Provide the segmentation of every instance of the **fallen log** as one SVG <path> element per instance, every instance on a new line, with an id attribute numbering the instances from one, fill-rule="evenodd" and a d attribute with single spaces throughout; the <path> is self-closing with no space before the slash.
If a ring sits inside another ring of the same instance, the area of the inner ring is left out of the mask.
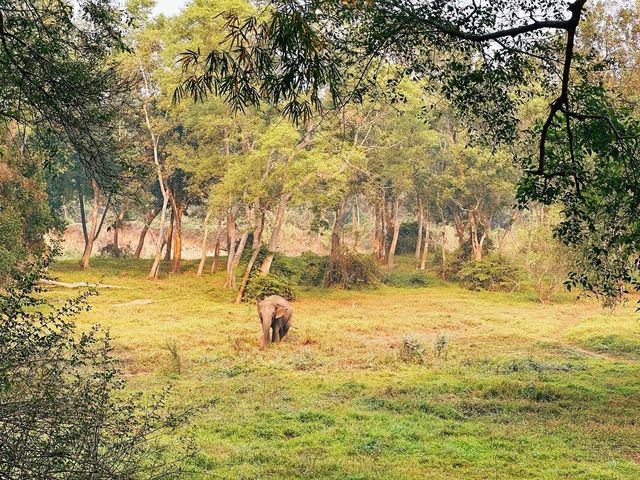
<path id="1" fill-rule="evenodd" d="M 38 283 L 51 286 L 57 287 L 70 288 L 70 289 L 77 288 L 91 288 L 114 289 L 132 289 L 132 287 L 114 285 L 98 283 L 80 282 L 70 283 L 51 280 L 45 279 L 40 279 Z"/>

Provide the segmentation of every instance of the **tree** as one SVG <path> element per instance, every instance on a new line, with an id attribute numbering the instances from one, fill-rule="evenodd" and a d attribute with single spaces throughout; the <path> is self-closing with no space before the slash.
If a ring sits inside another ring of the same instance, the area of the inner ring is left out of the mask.
<path id="1" fill-rule="evenodd" d="M 87 299 L 95 292 L 87 291 L 57 307 L 35 296 L 36 282 L 42 277 L 51 256 L 46 256 L 44 260 L 31 265 L 16 277 L 14 287 L 0 291 L 0 456 L 0 477 L 10 479 L 28 478 L 129 479 L 156 479 L 179 478 L 185 469 L 185 460 L 193 454 L 192 446 L 170 438 L 176 427 L 184 422 L 193 411 L 169 414 L 164 407 L 166 393 L 153 400 L 150 407 L 145 408 L 137 397 L 123 394 L 124 385 L 117 368 L 108 334 L 95 328 L 80 333 L 73 322 L 74 317 L 88 308 Z"/>
<path id="2" fill-rule="evenodd" d="M 639 136 L 637 127 L 605 88 L 595 88 L 591 81 L 596 67 L 589 56 L 576 58 L 587 0 L 550 1 L 508 0 L 493 2 L 413 2 L 402 0 L 347 3 L 335 0 L 312 0 L 305 2 L 280 0 L 270 3 L 268 16 L 247 18 L 232 14 L 228 15 L 227 42 L 234 45 L 235 51 L 213 50 L 203 59 L 196 49 L 182 55 L 182 65 L 190 74 L 177 88 L 174 96 L 201 98 L 212 92 L 223 96 L 237 110 L 264 101 L 284 105 L 283 112 L 296 121 L 308 121 L 313 111 L 359 99 L 385 62 L 393 62 L 414 77 L 429 79 L 429 87 L 436 88 L 464 117 L 466 124 L 495 142 L 513 143 L 520 132 L 516 114 L 536 84 L 541 86 L 550 102 L 548 112 L 535 124 L 526 147 L 518 152 L 527 172 L 518 194 L 524 207 L 532 200 L 563 203 L 568 216 L 557 232 L 569 243 L 576 238 L 566 232 L 579 232 L 582 239 L 596 247 L 584 259 L 594 270 L 605 268 L 614 277 L 625 283 L 635 268 L 629 261 L 638 239 L 623 224 L 605 233 L 597 233 L 596 224 L 607 225 L 609 220 L 623 218 L 640 191 L 640 184 L 616 173 L 637 161 L 634 145 Z M 616 185 L 615 190 L 629 192 L 627 200 L 615 203 L 613 208 L 594 208 L 585 192 L 591 189 L 595 196 L 607 197 L 602 185 Z M 592 160 L 590 139 L 578 137 L 595 129 L 604 142 L 594 151 L 607 160 L 596 177 L 590 174 Z M 578 272 L 576 283 L 607 295 L 619 295 L 600 277 L 592 282 Z M 624 251 L 613 264 L 596 253 L 611 248 Z"/>

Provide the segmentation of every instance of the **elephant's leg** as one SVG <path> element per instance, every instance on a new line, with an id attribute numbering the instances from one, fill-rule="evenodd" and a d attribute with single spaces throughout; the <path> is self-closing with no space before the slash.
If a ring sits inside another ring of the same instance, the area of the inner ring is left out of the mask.
<path id="1" fill-rule="evenodd" d="M 272 342 L 275 343 L 280 341 L 280 337 L 281 321 L 279 320 L 275 320 L 273 325 L 273 329 Z"/>
<path id="2" fill-rule="evenodd" d="M 265 348 L 269 342 L 270 340 L 271 319 L 265 319 L 261 318 L 262 326 L 262 331 L 261 348 Z"/>
<path id="3" fill-rule="evenodd" d="M 280 330 L 280 341 L 284 341 L 286 338 L 287 337 L 290 326 L 290 324 L 289 322 L 285 322 Z"/>

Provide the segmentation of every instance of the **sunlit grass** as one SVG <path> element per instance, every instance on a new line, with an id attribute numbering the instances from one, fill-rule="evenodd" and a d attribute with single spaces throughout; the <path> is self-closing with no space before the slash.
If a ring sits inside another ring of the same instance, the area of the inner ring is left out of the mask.
<path id="1" fill-rule="evenodd" d="M 84 327 L 97 322 L 110 329 L 130 389 L 154 393 L 169 383 L 174 385 L 173 401 L 180 406 L 216 399 L 215 406 L 198 416 L 192 427 L 201 450 L 193 465 L 196 478 L 263 479 L 317 478 L 342 479 L 507 478 L 640 479 L 640 317 L 632 302 L 614 312 L 603 311 L 596 302 L 564 294 L 552 305 L 540 305 L 529 291 L 508 294 L 468 291 L 434 278 L 427 288 L 388 288 L 359 291 L 302 289 L 295 310 L 289 342 L 261 351 L 255 305 L 232 305 L 233 292 L 222 289 L 224 273 L 196 277 L 194 263 L 186 263 L 184 274 L 164 274 L 160 281 L 146 281 L 147 261 L 94 260 L 91 272 L 81 272 L 73 261 L 55 264 L 52 273 L 65 281 L 99 281 L 131 288 L 101 291 L 101 295 L 92 299 L 93 309 L 79 320 Z M 419 340 L 425 351 L 422 361 L 402 361 L 400 351 L 406 336 Z M 55 289 L 46 294 L 54 300 L 71 294 L 69 290 Z M 433 351 L 438 336 L 447 338 L 444 352 Z M 145 305 L 126 305 L 135 300 L 152 300 Z M 412 260 L 400 259 L 406 269 Z"/>

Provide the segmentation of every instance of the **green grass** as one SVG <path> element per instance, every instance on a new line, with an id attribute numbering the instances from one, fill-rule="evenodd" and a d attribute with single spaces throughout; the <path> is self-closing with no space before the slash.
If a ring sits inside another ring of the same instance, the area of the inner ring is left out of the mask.
<path id="1" fill-rule="evenodd" d="M 91 272 L 80 272 L 74 261 L 55 264 L 52 273 L 65 281 L 88 280 L 127 286 L 130 290 L 103 290 L 92 302 L 94 308 L 79 319 L 84 328 L 95 322 L 109 328 L 130 389 L 153 393 L 172 383 L 174 404 L 181 407 L 215 399 L 215 406 L 196 417 L 191 427 L 201 451 L 193 463 L 194 478 L 257 479 L 523 479 L 640 479 L 640 325 L 633 301 L 614 313 L 603 311 L 597 303 L 563 294 L 552 305 L 539 305 L 529 291 L 507 294 L 468 291 L 431 277 L 425 288 L 383 288 L 360 291 L 301 289 L 295 308 L 291 341 L 259 351 L 259 325 L 254 305 L 232 305 L 233 292 L 222 289 L 223 273 L 195 277 L 195 265 L 187 262 L 184 274 L 166 274 L 158 281 L 146 281 L 147 261 L 94 260 Z M 403 338 L 421 342 L 425 352 L 421 361 L 402 361 Z M 46 294 L 55 301 L 71 294 L 69 290 L 55 289 Z M 445 351 L 433 350 L 437 337 L 446 335 Z M 121 305 L 141 298 L 154 301 L 145 305 Z"/>

